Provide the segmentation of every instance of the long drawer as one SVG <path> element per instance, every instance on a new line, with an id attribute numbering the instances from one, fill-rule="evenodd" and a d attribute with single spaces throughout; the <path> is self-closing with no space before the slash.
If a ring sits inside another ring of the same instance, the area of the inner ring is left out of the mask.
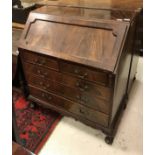
<path id="1" fill-rule="evenodd" d="M 45 90 L 51 92 L 53 92 L 59 95 L 74 101 L 86 106 L 94 109 L 98 111 L 105 112 L 103 113 L 109 114 L 110 110 L 110 103 L 102 98 L 93 96 L 87 93 L 78 91 L 77 89 L 68 87 L 54 81 L 49 80 L 44 78 L 41 78 L 37 76 L 30 74 L 27 75 L 27 80 L 29 84 L 34 86 Z"/>
<path id="2" fill-rule="evenodd" d="M 42 66 L 59 71 L 67 73 L 72 74 L 72 76 L 76 76 L 76 77 L 97 83 L 99 83 L 105 86 L 108 86 L 109 82 L 108 81 L 108 73 L 106 72 L 100 71 L 96 69 L 91 68 L 76 64 L 77 63 L 73 63 L 65 62 L 61 60 L 58 61 L 57 59 L 46 56 L 43 56 L 37 53 L 29 52 L 25 51 L 21 53 L 22 55 L 23 61 L 24 61 L 35 64 Z"/>
<path id="3" fill-rule="evenodd" d="M 81 92 L 88 93 L 92 94 L 93 95 L 99 96 L 106 100 L 106 101 L 110 101 L 111 99 L 112 89 L 104 86 L 98 85 L 95 84 L 78 78 L 70 76 L 66 74 L 63 74 L 59 72 L 55 71 L 39 66 L 27 63 L 23 63 L 24 68 L 25 72 L 25 76 L 30 73 L 34 74 L 45 79 L 50 79 L 50 81 L 56 81 L 63 84 L 64 85 L 69 86 L 67 87 L 75 88 Z"/>
<path id="4" fill-rule="evenodd" d="M 89 120 L 104 126 L 107 127 L 108 125 L 109 117 L 110 116 L 103 113 L 96 111 L 92 109 L 90 109 L 84 106 L 73 102 L 57 95 L 50 93 L 47 92 L 37 88 L 31 86 L 29 87 L 30 91 L 30 95 L 47 103 L 47 104 L 55 106 L 59 108 L 70 112 Z"/>

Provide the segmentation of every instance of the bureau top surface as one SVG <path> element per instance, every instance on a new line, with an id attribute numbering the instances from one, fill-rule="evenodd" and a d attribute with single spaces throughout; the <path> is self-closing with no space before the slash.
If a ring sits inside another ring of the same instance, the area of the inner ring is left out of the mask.
<path id="1" fill-rule="evenodd" d="M 99 19 L 114 20 L 127 19 L 131 21 L 132 20 L 133 20 L 136 14 L 136 12 L 134 12 L 126 10 L 127 11 L 119 10 L 101 9 L 93 9 L 87 8 L 75 7 L 59 6 L 51 6 L 47 5 L 47 6 L 42 7 L 33 11 L 33 12 L 38 13 L 52 15 L 70 16 L 74 17 L 78 17 L 90 19 Z"/>
<path id="2" fill-rule="evenodd" d="M 115 9 L 128 10 L 132 10 L 134 11 L 138 9 L 143 7 L 143 0 L 57 0 L 51 1 L 53 0 L 49 0 L 45 2 L 47 3 L 45 4 L 51 5 L 55 5 L 70 6 L 81 7 L 92 8 L 109 9 Z"/>
<path id="3" fill-rule="evenodd" d="M 129 25 L 129 22 L 119 21 L 112 19 L 111 20 L 103 18 L 98 15 L 87 18 L 87 16 L 79 16 L 79 12 L 82 10 L 75 10 L 79 8 L 46 6 L 34 12 L 31 12 L 23 32 L 20 39 L 19 50 L 20 48 L 32 51 L 57 58 L 77 63 L 96 68 L 113 72 L 121 54 L 127 34 Z M 73 15 L 70 15 L 70 12 L 73 12 Z M 69 16 L 67 13 L 68 10 Z M 101 15 L 101 11 L 99 14 Z"/>
<path id="4" fill-rule="evenodd" d="M 80 7 L 89 8 L 106 9 L 126 10 L 137 11 L 138 9 L 143 7 L 143 0 L 45 0 L 40 2 L 41 4 L 50 5 L 68 6 Z"/>

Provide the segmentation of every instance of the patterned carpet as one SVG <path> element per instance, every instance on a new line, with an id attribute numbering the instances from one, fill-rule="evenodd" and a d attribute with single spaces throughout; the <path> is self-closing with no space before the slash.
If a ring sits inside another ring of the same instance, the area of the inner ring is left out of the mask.
<path id="1" fill-rule="evenodd" d="M 54 129 L 56 125 L 60 120 L 61 118 L 60 114 L 57 113 L 48 109 L 37 106 L 36 107 L 32 107 L 30 102 L 25 100 L 25 99 L 20 93 L 14 92 L 13 93 L 13 104 L 14 104 L 18 130 L 19 132 L 20 139 L 24 147 L 37 154 L 41 149 L 47 140 L 47 139 Z"/>

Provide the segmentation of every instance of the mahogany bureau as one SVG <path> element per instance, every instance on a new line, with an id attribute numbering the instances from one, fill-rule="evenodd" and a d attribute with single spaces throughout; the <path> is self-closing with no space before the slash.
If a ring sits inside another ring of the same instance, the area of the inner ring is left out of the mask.
<path id="1" fill-rule="evenodd" d="M 136 20 L 138 12 L 115 10 L 83 8 L 63 6 L 45 6 L 30 13 L 29 17 L 21 37 L 18 50 L 24 74 L 25 84 L 28 99 L 42 105 L 50 108 L 59 112 L 63 115 L 70 116 L 86 124 L 103 131 L 107 136 L 104 140 L 109 144 L 111 144 L 115 135 L 117 127 L 126 104 L 128 94 L 129 84 L 134 78 L 136 70 L 136 65 L 138 60 L 134 48 L 134 43 L 136 27 Z M 132 65 L 133 59 L 135 63 Z"/>

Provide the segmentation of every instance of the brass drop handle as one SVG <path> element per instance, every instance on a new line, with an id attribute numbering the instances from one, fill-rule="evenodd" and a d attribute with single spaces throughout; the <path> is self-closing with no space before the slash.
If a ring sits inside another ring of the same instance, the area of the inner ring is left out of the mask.
<path id="1" fill-rule="evenodd" d="M 50 87 L 50 84 L 48 84 L 42 88 L 47 89 Z"/>
<path id="2" fill-rule="evenodd" d="M 42 93 L 41 96 L 44 97 L 45 97 L 45 93 Z"/>
<path id="3" fill-rule="evenodd" d="M 38 72 L 36 73 L 41 74 L 41 71 L 39 70 L 36 71 Z"/>
<path id="4" fill-rule="evenodd" d="M 82 96 L 78 95 L 75 97 L 79 100 L 82 98 L 80 97 Z"/>
<path id="5" fill-rule="evenodd" d="M 47 89 L 46 86 L 43 86 L 43 89 Z"/>
<path id="6" fill-rule="evenodd" d="M 50 84 L 47 84 L 46 87 L 49 88 L 50 86 Z"/>
<path id="7" fill-rule="evenodd" d="M 79 74 L 79 70 L 77 68 L 76 70 L 75 68 L 74 73 Z"/>
<path id="8" fill-rule="evenodd" d="M 87 90 L 88 88 L 88 86 L 86 84 L 84 87 L 84 90 Z"/>
<path id="9" fill-rule="evenodd" d="M 43 86 L 44 89 L 46 89 L 50 87 L 50 84 L 47 84 L 45 87 L 43 82 L 38 83 L 42 86 Z"/>
<path id="10" fill-rule="evenodd" d="M 84 87 L 83 89 L 80 83 L 78 82 L 77 81 L 76 85 L 80 90 L 81 91 L 85 91 Z"/>
<path id="11" fill-rule="evenodd" d="M 81 108 L 79 109 L 80 113 L 85 114 L 85 113 Z"/>
<path id="12" fill-rule="evenodd" d="M 88 86 L 86 85 L 81 86 L 83 85 L 78 82 L 76 84 L 77 88 L 78 86 L 81 91 L 86 91 L 88 88 Z"/>
<path id="13" fill-rule="evenodd" d="M 44 78 L 49 74 L 47 72 L 43 73 L 39 70 L 37 70 L 37 73 L 40 75 Z"/>
<path id="14" fill-rule="evenodd" d="M 42 86 L 43 84 L 43 82 L 38 83 Z"/>
<path id="15" fill-rule="evenodd" d="M 45 64 L 45 60 L 43 59 L 44 60 L 40 60 L 38 63 L 39 67 L 40 66 Z"/>
<path id="16" fill-rule="evenodd" d="M 48 100 L 51 100 L 53 98 L 50 96 L 48 96 Z"/>
<path id="17" fill-rule="evenodd" d="M 40 75 L 44 78 L 49 74 L 47 72 L 43 73 L 39 70 L 37 70 L 37 73 Z"/>
<path id="18" fill-rule="evenodd" d="M 88 74 L 86 73 L 83 75 L 79 75 L 78 77 L 83 79 L 87 77 Z"/>
<path id="19" fill-rule="evenodd" d="M 44 72 L 42 75 L 43 79 L 44 78 L 49 74 L 46 72 Z"/>
<path id="20" fill-rule="evenodd" d="M 45 59 L 44 59 L 40 61 L 40 64 L 44 65 L 46 63 Z"/>
<path id="21" fill-rule="evenodd" d="M 34 63 L 37 63 L 39 65 L 43 65 L 47 62 L 43 59 L 41 60 L 38 59 L 33 60 L 36 62 Z"/>
<path id="22" fill-rule="evenodd" d="M 78 75 L 78 77 L 83 79 L 89 74 L 85 73 L 83 74 L 85 75 Z M 75 69 L 74 72 L 75 74 L 79 74 L 81 72 L 77 69 Z"/>
<path id="23" fill-rule="evenodd" d="M 39 59 L 35 59 L 34 61 L 35 63 L 39 63 Z"/>
<path id="24" fill-rule="evenodd" d="M 49 100 L 51 100 L 53 98 L 49 95 L 44 93 L 43 92 L 41 96 Z"/>
<path id="25" fill-rule="evenodd" d="M 39 85 L 43 86 L 43 88 L 46 89 L 45 85 L 44 87 L 43 85 L 43 82 L 38 83 L 41 84 Z"/>
<path id="26" fill-rule="evenodd" d="M 85 102 L 86 104 L 88 101 L 88 100 L 85 96 L 81 96 L 81 101 Z"/>
<path id="27" fill-rule="evenodd" d="M 78 83 L 77 81 L 76 86 L 79 87 L 80 85 L 79 81 Z"/>
<path id="28" fill-rule="evenodd" d="M 85 97 L 80 95 L 77 95 L 76 98 L 82 102 L 87 103 L 88 101 L 89 100 Z"/>
<path id="29" fill-rule="evenodd" d="M 45 76 L 49 75 L 48 74 L 46 71 L 44 74 L 43 72 L 44 76 Z"/>
<path id="30" fill-rule="evenodd" d="M 79 110 L 80 113 L 84 115 L 89 115 L 89 113 L 88 112 L 84 110 L 80 107 Z"/>

